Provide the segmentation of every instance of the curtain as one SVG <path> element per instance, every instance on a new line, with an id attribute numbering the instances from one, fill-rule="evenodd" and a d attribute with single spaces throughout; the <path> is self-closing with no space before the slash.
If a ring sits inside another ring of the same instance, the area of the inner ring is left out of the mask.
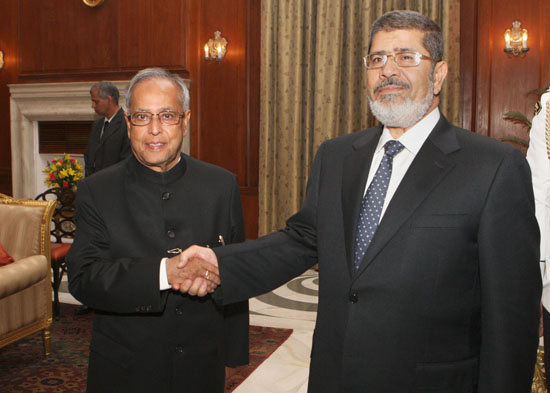
<path id="1" fill-rule="evenodd" d="M 458 124 L 459 108 L 459 0 L 376 0 L 262 0 L 261 12 L 262 22 L 262 54 L 260 96 L 259 235 L 284 227 L 287 218 L 299 209 L 304 197 L 307 179 L 316 150 L 323 141 L 341 135 L 361 130 L 377 124 L 368 107 L 366 88 L 366 72 L 361 58 L 367 53 L 370 27 L 375 20 L 385 12 L 398 9 L 407 9 L 417 11 L 433 19 L 442 27 L 445 44 L 445 59 L 449 64 L 449 72 L 442 92 L 440 109 L 451 122 Z"/>

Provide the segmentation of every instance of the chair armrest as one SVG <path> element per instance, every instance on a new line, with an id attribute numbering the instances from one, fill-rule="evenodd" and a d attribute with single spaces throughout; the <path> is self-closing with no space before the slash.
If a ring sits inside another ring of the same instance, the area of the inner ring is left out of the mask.
<path id="1" fill-rule="evenodd" d="M 47 258 L 43 255 L 33 255 L 16 261 L 10 264 L 0 267 L 0 298 L 3 298 L 27 288 L 45 278 L 50 273 Z"/>

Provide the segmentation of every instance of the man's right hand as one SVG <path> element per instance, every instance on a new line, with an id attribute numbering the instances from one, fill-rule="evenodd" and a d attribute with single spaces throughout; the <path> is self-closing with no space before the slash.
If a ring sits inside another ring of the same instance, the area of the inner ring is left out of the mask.
<path id="1" fill-rule="evenodd" d="M 209 255 L 202 252 L 203 247 L 193 246 L 177 256 L 167 259 L 166 266 L 166 270 L 169 284 L 171 285 L 173 290 L 175 290 L 192 295 L 204 296 L 209 293 L 213 292 L 217 286 L 221 283 L 215 255 L 210 249 L 205 248 L 213 254 L 214 259 Z M 201 249 L 198 253 L 195 249 Z"/>

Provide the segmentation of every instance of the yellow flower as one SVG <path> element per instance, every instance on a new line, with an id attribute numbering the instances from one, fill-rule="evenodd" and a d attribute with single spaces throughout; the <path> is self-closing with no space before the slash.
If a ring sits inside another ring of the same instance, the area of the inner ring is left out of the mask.
<path id="1" fill-rule="evenodd" d="M 82 167 L 77 160 L 73 158 L 68 154 L 64 153 L 61 158 L 57 157 L 48 162 L 43 172 L 46 174 L 44 182 L 51 187 L 58 188 L 75 187 L 78 181 L 84 177 Z"/>

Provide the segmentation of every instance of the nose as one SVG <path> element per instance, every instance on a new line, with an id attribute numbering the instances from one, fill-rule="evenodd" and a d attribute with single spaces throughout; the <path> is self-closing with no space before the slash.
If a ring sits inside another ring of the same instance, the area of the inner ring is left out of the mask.
<path id="1" fill-rule="evenodd" d="M 149 131 L 152 135 L 158 135 L 161 131 L 162 133 L 162 124 L 159 119 L 159 116 L 157 115 L 153 115 L 151 119 L 151 123 L 149 125 L 150 128 Z"/>
<path id="2" fill-rule="evenodd" d="M 399 68 L 397 64 L 393 55 L 389 56 L 386 62 L 382 68 L 381 69 L 381 74 L 384 78 L 388 78 L 397 75 Z"/>

